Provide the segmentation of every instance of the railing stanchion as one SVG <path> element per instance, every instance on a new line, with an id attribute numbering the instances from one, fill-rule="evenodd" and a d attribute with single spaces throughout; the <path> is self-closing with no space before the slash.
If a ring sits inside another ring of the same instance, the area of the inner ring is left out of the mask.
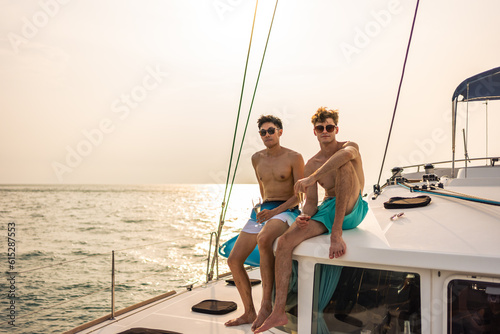
<path id="1" fill-rule="evenodd" d="M 215 232 L 211 232 L 210 236 L 210 240 L 208 253 L 207 264 L 206 279 L 206 283 L 210 282 L 213 278 L 214 274 L 213 270 L 210 270 L 210 268 L 211 256 L 213 239 L 214 235 L 217 240 L 217 232 L 213 231 Z M 216 244 L 216 249 L 214 253 L 214 255 L 216 258 L 217 267 L 216 268 L 217 275 L 217 279 L 219 278 L 218 269 L 218 263 L 217 250 L 217 246 Z"/>
<path id="2" fill-rule="evenodd" d="M 111 292 L 111 319 L 114 319 L 115 303 L 115 254 L 113 249 L 112 254 L 112 273 Z"/>

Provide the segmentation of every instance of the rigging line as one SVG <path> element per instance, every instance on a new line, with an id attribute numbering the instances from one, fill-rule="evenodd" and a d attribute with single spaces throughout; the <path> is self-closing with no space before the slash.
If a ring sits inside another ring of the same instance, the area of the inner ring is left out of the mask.
<path id="1" fill-rule="evenodd" d="M 262 70 L 267 49 L 272 29 L 279 0 L 276 0 L 275 6 L 267 38 L 258 74 L 256 82 L 254 89 L 250 106 L 247 117 L 246 123 L 243 134 L 243 138 L 242 138 L 237 159 L 233 176 L 229 193 L 228 200 L 229 202 L 229 197 L 231 193 L 235 178 L 236 173 L 239 163 L 243 146 L 244 140 L 246 136 L 248 125 L 252 110 L 260 78 Z M 224 217 L 225 219 L 225 214 L 227 210 L 227 204 L 224 213 Z"/>
<path id="2" fill-rule="evenodd" d="M 249 60 L 251 49 L 256 18 L 257 11 L 258 5 L 258 0 L 256 0 L 256 4 L 254 14 L 252 26 L 251 33 L 247 55 L 244 72 L 240 96 L 238 109 L 233 138 L 231 152 L 230 156 L 225 188 L 222 205 L 222 209 L 220 221 L 222 221 L 223 217 L 224 208 L 226 205 L 226 196 L 230 177 L 235 145 L 236 143 L 236 138 L 240 116 L 242 102 L 244 91 Z"/>
<path id="3" fill-rule="evenodd" d="M 414 16 L 412 24 L 408 43 L 405 57 L 401 76 L 399 85 L 396 99 L 392 118 L 388 136 L 385 149 L 382 163 L 377 183 L 376 187 L 379 188 L 380 186 L 380 181 L 385 161 L 387 153 L 389 143 L 395 118 L 397 108 L 400 94 L 404 76 L 407 61 L 409 53 L 412 38 L 417 15 L 418 11 L 419 3 L 420 0 L 417 0 Z"/>
<path id="4" fill-rule="evenodd" d="M 278 0 L 276 0 L 275 6 L 266 42 L 262 57 L 260 66 L 252 98 L 251 104 L 249 109 L 245 126 L 242 138 L 236 163 L 234 170 L 232 179 L 227 200 L 224 204 L 225 204 L 222 209 L 221 216 L 219 223 L 218 230 L 215 243 L 215 254 L 212 260 L 211 268 L 211 272 L 213 272 L 215 265 L 217 261 L 219 244 L 221 231 L 224 224 L 225 217 L 227 210 L 230 197 L 234 183 L 235 177 L 242 151 L 244 140 L 246 136 L 249 121 L 256 93 L 258 86 L 267 49 L 277 8 L 278 4 Z M 227 182 L 226 184 L 226 190 L 227 188 Z"/>
<path id="5" fill-rule="evenodd" d="M 454 195 L 460 197 L 476 199 L 476 200 L 488 202 L 496 202 L 494 201 L 489 199 L 476 196 L 468 194 L 466 194 L 454 191 L 447 189 L 438 188 L 436 189 L 430 188 L 431 193 L 432 191 L 439 194 L 443 194 Z M 412 186 L 405 182 L 406 183 L 401 183 L 415 191 L 420 190 L 414 186 Z M 424 191 L 426 190 L 422 189 L 420 189 Z"/>
<path id="6" fill-rule="evenodd" d="M 412 187 L 410 187 L 401 183 L 397 183 L 407 189 L 408 189 L 413 192 L 418 192 L 432 194 L 440 196 L 454 198 L 469 201 L 485 204 L 491 205 L 500 206 L 500 202 L 476 197 L 472 197 L 468 195 L 462 196 L 455 195 L 451 194 L 447 194 L 436 191 L 428 190 L 415 189 Z"/>
<path id="7" fill-rule="evenodd" d="M 139 249 L 154 245 L 173 242 L 187 238 L 185 235 L 184 237 L 180 237 L 178 238 L 165 241 L 158 242 L 147 244 L 130 247 L 120 249 L 116 249 L 115 252 L 120 252 L 133 249 Z"/>
<path id="8" fill-rule="evenodd" d="M 258 0 L 256 2 L 250 38 L 242 83 L 238 109 L 234 132 L 230 156 L 223 199 L 221 205 L 221 212 L 219 220 L 218 230 L 216 237 L 215 252 L 214 261 L 213 259 L 211 268 L 212 273 L 215 265 L 215 259 L 218 255 L 218 248 L 222 227 L 224 224 L 225 216 L 232 188 L 232 183 L 230 188 L 229 195 L 228 190 L 229 181 L 231 173 L 233 156 L 236 142 L 236 138 L 239 122 L 246 78 L 248 66 L 252 43 L 255 24 L 258 6 Z M 237 167 L 235 167 L 234 175 L 236 174 Z M 243 137 L 242 143 L 244 139 Z"/>
<path id="9" fill-rule="evenodd" d="M 96 253 L 98 254 L 94 254 L 83 257 L 57 263 L 40 267 L 38 267 L 21 271 L 15 273 L 18 274 L 23 274 L 48 268 L 58 266 L 69 263 L 74 262 L 81 261 L 88 258 L 98 256 L 109 255 L 109 253 Z"/>
<path id="10" fill-rule="evenodd" d="M 24 318 L 29 317 L 32 315 L 38 314 L 50 309 L 81 299 L 101 292 L 110 289 L 109 287 L 106 287 L 87 294 L 65 300 L 61 302 L 56 303 L 46 306 L 42 306 L 38 309 L 29 313 L 18 315 L 17 314 L 16 319 L 19 318 Z M 8 321 L 0 323 L 0 325 L 2 325 L 8 323 Z"/>
<path id="11" fill-rule="evenodd" d="M 69 263 L 81 261 L 89 258 L 98 256 L 109 255 L 108 251 L 103 253 L 100 253 L 94 254 L 71 260 L 60 262 L 53 264 L 40 267 L 37 267 L 17 272 L 15 273 L 19 274 L 23 274 L 48 268 L 58 266 Z M 180 237 L 178 238 L 166 241 L 158 242 L 126 248 L 115 250 L 117 252 L 134 249 L 138 249 L 154 245 L 173 242 L 184 239 L 187 237 Z"/>

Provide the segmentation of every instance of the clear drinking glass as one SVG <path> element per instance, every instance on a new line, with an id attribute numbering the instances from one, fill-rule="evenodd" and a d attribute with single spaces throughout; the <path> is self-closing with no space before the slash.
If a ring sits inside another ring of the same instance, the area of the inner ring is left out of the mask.
<path id="1" fill-rule="evenodd" d="M 300 215 L 304 215 L 303 210 L 305 205 L 306 199 L 305 193 L 301 192 L 300 191 L 297 195 L 299 202 L 299 210 L 301 211 Z"/>
<path id="2" fill-rule="evenodd" d="M 257 197 L 252 199 L 253 210 L 254 210 L 256 217 L 261 210 L 262 201 L 260 197 Z M 258 227 L 262 225 L 259 223 L 256 224 L 257 228 Z M 257 220 L 257 217 L 256 218 Z"/>

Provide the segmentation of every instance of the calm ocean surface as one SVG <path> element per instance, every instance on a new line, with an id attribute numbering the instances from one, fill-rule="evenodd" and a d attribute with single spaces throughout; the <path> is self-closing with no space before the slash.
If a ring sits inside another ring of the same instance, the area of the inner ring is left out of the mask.
<path id="1" fill-rule="evenodd" d="M 17 333 L 59 333 L 110 313 L 111 253 L 115 250 L 116 310 L 120 309 L 171 290 L 181 290 L 185 284 L 204 281 L 210 233 L 216 230 L 219 219 L 224 185 L 0 185 L 0 229 L 1 237 L 0 268 L 5 278 L 0 281 L 1 300 L 0 332 Z M 234 185 L 221 241 L 227 240 L 241 230 L 251 207 L 251 198 L 258 195 L 258 185 Z M 10 310 L 13 300 L 15 308 L 15 326 L 8 325 Z M 220 273 L 229 270 L 223 260 L 220 265 Z M 9 228 L 14 235 L 8 245 Z M 15 278 L 8 274 L 12 264 Z M 9 250 L 15 241 L 15 255 Z"/>

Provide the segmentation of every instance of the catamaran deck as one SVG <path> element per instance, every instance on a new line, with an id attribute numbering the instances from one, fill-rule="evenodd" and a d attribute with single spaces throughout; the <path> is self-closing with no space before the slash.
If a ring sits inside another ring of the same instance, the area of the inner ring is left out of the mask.
<path id="1" fill-rule="evenodd" d="M 233 327 L 224 326 L 225 322 L 239 316 L 243 313 L 243 306 L 236 287 L 227 284 L 223 279 L 194 289 L 190 291 L 181 292 L 133 311 L 117 317 L 113 320 L 109 320 L 79 333 L 89 333 L 110 334 L 119 333 L 132 328 L 148 328 L 183 333 L 204 333 L 223 334 L 252 333 L 250 324 Z M 192 306 L 206 299 L 213 299 L 237 302 L 237 310 L 224 315 L 216 315 L 204 314 L 191 311 Z M 255 304 L 259 306 L 262 296 L 261 284 L 253 286 L 253 295 Z M 253 270 L 248 273 L 251 278 L 260 279 L 260 270 Z M 264 333 L 285 333 L 275 328 Z"/>
<path id="2" fill-rule="evenodd" d="M 426 207 L 406 209 L 385 209 L 383 203 L 393 196 L 413 197 L 420 195 L 397 185 L 387 187 L 375 201 L 369 198 L 370 208 L 365 219 L 358 228 L 344 232 L 344 239 L 348 247 L 347 253 L 340 259 L 328 259 L 329 235 L 321 235 L 305 241 L 295 248 L 293 258 L 298 261 L 298 321 L 294 327 L 301 333 L 310 333 L 313 314 L 313 298 L 315 265 L 319 263 L 349 267 L 372 268 L 418 273 L 422 287 L 420 295 L 422 304 L 421 317 L 431 322 L 432 330 L 428 332 L 428 323 L 423 322 L 423 333 L 441 332 L 445 325 L 441 317 L 447 304 L 443 294 L 449 281 L 457 277 L 480 276 L 492 282 L 500 281 L 500 244 L 497 239 L 500 234 L 500 206 L 494 206 L 431 194 L 432 202 Z M 236 287 L 227 285 L 223 279 L 194 289 L 174 295 L 102 323 L 79 333 L 112 334 L 139 327 L 166 330 L 181 333 L 252 333 L 250 324 L 226 328 L 223 323 L 242 314 L 243 306 Z M 498 189 L 500 178 L 489 179 L 487 187 L 482 178 L 456 179 L 445 182 L 445 189 L 473 195 L 481 195 L 491 200 L 500 201 Z M 191 311 L 192 306 L 206 299 L 214 299 L 235 302 L 239 308 L 235 311 L 224 315 L 201 314 Z M 258 309 L 262 295 L 262 287 L 256 284 L 253 288 L 254 302 Z M 250 278 L 259 278 L 259 270 L 249 271 Z M 281 329 L 273 328 L 265 333 L 284 333 Z M 391 221 L 393 215 L 404 211 L 404 216 Z"/>

